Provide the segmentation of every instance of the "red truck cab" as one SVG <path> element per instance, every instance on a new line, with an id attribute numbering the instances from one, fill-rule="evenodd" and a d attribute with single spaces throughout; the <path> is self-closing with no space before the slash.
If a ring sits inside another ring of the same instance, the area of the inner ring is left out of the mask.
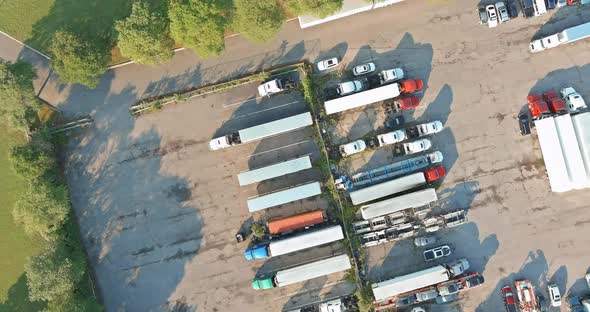
<path id="1" fill-rule="evenodd" d="M 433 168 L 426 169 L 424 172 L 426 180 L 429 182 L 432 182 L 444 177 L 446 174 L 446 170 L 442 165 L 441 167 L 440 165 Z"/>
<path id="2" fill-rule="evenodd" d="M 559 115 L 567 113 L 567 109 L 564 101 L 563 100 L 556 92 L 552 91 L 548 91 L 544 93 L 543 94 L 543 98 L 544 100 L 548 105 L 549 110 L 554 114 L 559 114 Z"/>
<path id="3" fill-rule="evenodd" d="M 413 79 L 411 80 L 407 80 L 400 83 L 402 93 L 410 93 L 420 91 L 423 87 L 423 81 L 420 79 Z"/>
<path id="4" fill-rule="evenodd" d="M 397 111 L 401 111 L 416 107 L 418 106 L 420 101 L 418 97 L 414 96 L 411 96 L 403 98 L 394 100 L 394 106 L 396 110 Z"/>
<path id="5" fill-rule="evenodd" d="M 547 103 L 543 101 L 541 95 L 536 94 L 532 94 L 527 97 L 528 105 L 529 110 L 533 119 L 538 119 L 542 117 L 547 116 L 551 114 L 549 109 Z"/>

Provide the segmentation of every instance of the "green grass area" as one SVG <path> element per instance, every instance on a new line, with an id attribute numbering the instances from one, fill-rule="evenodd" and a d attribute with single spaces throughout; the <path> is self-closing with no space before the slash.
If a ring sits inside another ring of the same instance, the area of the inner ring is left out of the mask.
<path id="1" fill-rule="evenodd" d="M 24 267 L 27 257 L 35 254 L 44 244 L 41 238 L 35 239 L 26 236 L 22 228 L 14 223 L 11 212 L 15 202 L 25 186 L 24 182 L 14 174 L 8 161 L 8 153 L 12 145 L 25 138 L 21 132 L 12 132 L 0 127 L 0 267 L 2 271 L 0 282 L 0 311 L 37 311 L 39 306 L 31 304 L 28 300 L 28 294 L 24 272 Z"/>
<path id="2" fill-rule="evenodd" d="M 24 0 L 14 1 L 9 0 L 5 1 L 0 1 L 0 30 L 1 30 L 22 41 L 25 41 L 31 39 L 33 35 L 33 26 L 44 17 L 48 15 L 55 0 Z"/>

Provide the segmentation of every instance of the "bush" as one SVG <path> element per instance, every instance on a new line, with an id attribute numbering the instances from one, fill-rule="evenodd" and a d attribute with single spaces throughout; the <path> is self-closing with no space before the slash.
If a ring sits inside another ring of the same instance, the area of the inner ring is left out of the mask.
<path id="1" fill-rule="evenodd" d="M 251 227 L 251 232 L 253 237 L 259 239 L 265 236 L 266 229 L 265 228 L 261 223 L 253 223 Z"/>
<path id="2" fill-rule="evenodd" d="M 37 76 L 31 65 L 27 63 L 11 63 L 0 60 L 0 116 L 13 127 L 21 129 L 26 129 L 35 122 L 35 112 L 39 107 L 39 102 L 35 96 L 32 80 Z"/>
<path id="3" fill-rule="evenodd" d="M 13 147 L 9 156 L 10 161 L 13 169 L 18 175 L 28 180 L 39 178 L 42 176 L 51 174 L 51 176 L 56 176 L 56 165 L 53 147 L 50 143 L 45 141 L 40 138 L 35 136 L 28 144 Z"/>
<path id="4" fill-rule="evenodd" d="M 269 0 L 265 1 L 255 0 L 234 0 L 235 10 L 233 24 L 236 30 L 243 34 L 247 38 L 255 42 L 261 43 L 270 40 L 280 29 L 283 23 L 285 17 L 280 6 L 276 0 Z"/>
<path id="5" fill-rule="evenodd" d="M 287 0 L 285 3 L 288 9 L 293 13 L 297 15 L 305 15 L 309 14 L 320 18 L 324 18 L 336 12 L 342 8 L 343 0 Z"/>

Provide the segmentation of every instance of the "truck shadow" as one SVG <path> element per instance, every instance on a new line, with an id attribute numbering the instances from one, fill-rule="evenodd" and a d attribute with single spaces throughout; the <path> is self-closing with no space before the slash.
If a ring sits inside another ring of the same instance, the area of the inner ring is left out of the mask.
<path id="1" fill-rule="evenodd" d="M 568 28 L 582 24 L 590 21 L 590 7 L 583 5 L 569 5 L 558 9 L 554 12 L 549 20 L 535 33 L 531 39 L 531 41 L 555 34 Z"/>
<path id="2" fill-rule="evenodd" d="M 548 263 L 542 250 L 531 250 L 521 267 L 517 272 L 509 273 L 502 267 L 499 268 L 500 273 L 503 277 L 498 281 L 496 285 L 488 296 L 486 300 L 479 304 L 475 310 L 476 312 L 499 311 L 503 311 L 504 305 L 501 293 L 501 288 L 505 286 L 510 286 L 514 289 L 514 281 L 516 280 L 529 279 L 535 288 L 535 294 L 542 294 L 547 300 L 547 295 L 545 290 L 548 283 Z M 567 276 L 567 272 L 565 268 L 563 269 L 560 268 L 561 273 L 557 274 L 563 278 L 563 273 Z"/>

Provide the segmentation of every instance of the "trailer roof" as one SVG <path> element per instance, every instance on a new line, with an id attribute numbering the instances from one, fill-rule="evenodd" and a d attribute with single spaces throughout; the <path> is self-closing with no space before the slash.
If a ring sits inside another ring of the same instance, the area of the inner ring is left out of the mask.
<path id="1" fill-rule="evenodd" d="M 313 231 L 283 239 L 276 241 L 272 241 L 269 245 L 270 253 L 273 257 L 290 253 L 326 244 L 340 240 L 344 238 L 343 232 L 341 226 L 338 225 Z"/>
<path id="2" fill-rule="evenodd" d="M 563 31 L 567 33 L 568 40 L 568 43 L 570 43 L 590 36 L 590 22 L 587 23 L 582 24 L 572 27 L 568 28 Z"/>
<path id="3" fill-rule="evenodd" d="M 238 131 L 242 142 L 245 143 L 265 138 L 299 129 L 313 124 L 312 115 L 308 112 L 289 117 L 251 127 L 244 129 Z"/>
<path id="4" fill-rule="evenodd" d="M 391 279 L 383 282 L 372 284 L 372 288 L 376 301 L 381 301 L 388 298 L 407 292 L 443 282 L 449 280 L 447 269 L 440 265 L 434 267 L 402 276 Z"/>
<path id="5" fill-rule="evenodd" d="M 582 159 L 584 163 L 585 169 L 586 174 L 588 179 L 590 179 L 590 113 L 581 113 L 576 115 L 572 116 L 572 120 L 574 129 L 578 143 L 581 153 Z"/>
<path id="6" fill-rule="evenodd" d="M 238 174 L 238 178 L 240 186 L 248 185 L 270 179 L 308 169 L 312 167 L 311 161 L 309 156 L 304 156 L 302 157 L 256 169 Z"/>
<path id="7" fill-rule="evenodd" d="M 361 213 L 363 218 L 367 220 L 380 216 L 386 215 L 407 209 L 421 207 L 437 200 L 437 195 L 434 188 L 430 188 L 418 191 L 407 194 L 371 204 L 367 205 L 361 207 Z"/>
<path id="8" fill-rule="evenodd" d="M 337 256 L 313 262 L 277 272 L 275 278 L 277 286 L 280 287 L 304 281 L 338 272 L 347 270 L 351 268 L 350 260 L 347 254 Z"/>
<path id="9" fill-rule="evenodd" d="M 561 148 L 557 148 L 561 145 L 555 123 L 554 117 L 550 117 L 535 121 L 535 126 L 537 130 L 538 137 L 550 184 L 551 190 L 554 192 L 564 192 L 572 189 L 563 154 Z"/>
<path id="10" fill-rule="evenodd" d="M 571 117 L 569 114 L 567 114 L 555 117 L 555 122 L 567 170 L 573 189 L 580 189 L 587 188 L 590 184 L 587 177 L 586 170 L 574 129 Z"/>
<path id="11" fill-rule="evenodd" d="M 408 190 L 420 186 L 426 182 L 423 172 L 419 172 L 399 178 L 360 189 L 355 191 L 351 191 L 349 194 L 353 204 L 356 205 L 361 204 L 384 197 Z"/>
<path id="12" fill-rule="evenodd" d="M 326 112 L 328 115 L 363 106 L 396 97 L 400 95 L 400 86 L 396 83 L 386 85 L 372 89 L 337 98 L 333 100 L 326 101 L 324 104 Z"/>
<path id="13" fill-rule="evenodd" d="M 249 211 L 253 212 L 265 209 L 287 203 L 321 194 L 321 190 L 319 182 L 310 183 L 294 187 L 280 191 L 264 195 L 250 199 L 248 199 L 247 203 Z"/>

